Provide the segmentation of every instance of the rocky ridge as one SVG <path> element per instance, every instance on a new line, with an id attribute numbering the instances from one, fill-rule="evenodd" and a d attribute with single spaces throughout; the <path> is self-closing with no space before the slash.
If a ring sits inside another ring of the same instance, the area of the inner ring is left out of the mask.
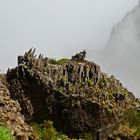
<path id="1" fill-rule="evenodd" d="M 53 120 L 55 128 L 59 131 L 61 131 L 66 134 L 71 138 L 84 138 L 86 134 L 92 134 L 92 139 L 99 140 L 106 140 L 113 131 L 116 124 L 122 116 L 124 111 L 128 109 L 133 108 L 137 109 L 139 107 L 139 103 L 132 93 L 125 88 L 123 86 L 120 81 L 113 76 L 110 77 L 106 74 L 101 71 L 99 66 L 96 63 L 85 60 L 86 55 L 85 51 L 79 53 L 75 55 L 70 59 L 64 59 L 58 60 L 50 59 L 40 54 L 38 58 L 35 54 L 35 49 L 31 49 L 23 55 L 18 57 L 18 67 L 8 70 L 6 76 L 11 99 L 18 102 L 20 106 L 21 110 L 18 111 L 24 116 L 26 123 L 35 122 L 40 123 L 46 120 Z"/>

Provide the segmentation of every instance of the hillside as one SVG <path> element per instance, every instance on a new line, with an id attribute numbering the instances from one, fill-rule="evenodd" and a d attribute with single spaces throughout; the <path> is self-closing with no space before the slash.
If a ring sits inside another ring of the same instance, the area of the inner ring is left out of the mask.
<path id="1" fill-rule="evenodd" d="M 140 124 L 137 120 L 136 116 L 139 116 L 140 101 L 130 92 L 125 88 L 123 86 L 120 81 L 115 78 L 115 76 L 109 76 L 100 70 L 100 66 L 93 62 L 85 60 L 86 54 L 85 50 L 75 55 L 70 59 L 65 58 L 58 60 L 47 58 L 40 54 L 37 58 L 35 54 L 35 49 L 31 49 L 23 55 L 18 57 L 18 63 L 17 67 L 8 70 L 6 75 L 1 75 L 1 82 L 0 95 L 1 99 L 0 108 L 0 121 L 2 125 L 5 125 L 10 128 L 13 136 L 17 139 L 27 140 L 30 139 L 54 140 L 61 139 L 67 140 L 72 139 L 77 139 L 81 138 L 85 140 L 103 140 L 120 138 L 124 140 L 124 138 L 128 140 L 140 138 L 139 133 L 139 127 L 134 127 L 135 123 Z M 129 125 L 129 120 L 135 118 L 134 125 Z M 124 134 L 121 130 L 124 126 L 128 131 Z"/>

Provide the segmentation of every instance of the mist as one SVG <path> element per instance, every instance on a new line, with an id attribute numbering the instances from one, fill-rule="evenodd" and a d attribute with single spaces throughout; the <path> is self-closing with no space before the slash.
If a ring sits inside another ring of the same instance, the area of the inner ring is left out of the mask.
<path id="1" fill-rule="evenodd" d="M 0 0 L 0 69 L 5 72 L 9 68 L 15 67 L 17 64 L 16 58 L 32 47 L 36 47 L 37 54 L 40 53 L 44 54 L 45 56 L 58 58 L 63 57 L 70 57 L 74 54 L 84 49 L 86 49 L 89 54 L 91 49 L 95 49 L 103 48 L 107 41 L 112 28 L 122 17 L 136 5 L 138 0 L 75 0 L 26 0 L 23 1 L 19 0 L 11 0 L 13 1 L 5 0 Z"/>
<path id="2" fill-rule="evenodd" d="M 122 19 L 122 20 L 113 27 L 108 41 L 104 49 L 97 52 L 96 51 L 95 57 L 96 61 L 101 65 L 104 70 L 105 71 L 116 76 L 119 80 L 121 80 L 124 85 L 138 97 L 140 97 L 140 85 L 139 87 L 140 79 L 140 62 L 139 64 L 140 56 L 140 7 L 140 2 L 137 6 L 132 9 L 132 11 L 127 13 Z"/>

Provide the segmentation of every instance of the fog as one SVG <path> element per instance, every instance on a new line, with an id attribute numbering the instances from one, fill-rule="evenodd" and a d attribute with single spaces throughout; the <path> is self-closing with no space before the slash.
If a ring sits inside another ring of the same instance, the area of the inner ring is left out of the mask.
<path id="1" fill-rule="evenodd" d="M 95 58 L 97 59 L 96 61 L 101 65 L 104 70 L 111 74 L 114 74 L 119 79 L 123 82 L 123 83 L 129 90 L 134 92 L 136 96 L 140 97 L 140 85 L 139 87 L 140 79 L 140 62 L 139 64 L 140 56 L 140 5 L 139 3 L 132 11 L 127 13 L 122 19 L 119 23 L 114 26 L 110 35 L 110 37 L 105 47 L 102 51 L 98 51 Z"/>
<path id="2" fill-rule="evenodd" d="M 30 48 L 35 47 L 38 53 L 42 53 L 50 57 L 69 57 L 75 53 L 81 50 L 86 49 L 89 53 L 91 49 L 104 47 L 107 41 L 112 28 L 122 17 L 136 5 L 138 0 L 75 0 L 15 0 L 0 0 L 0 68 L 2 71 L 6 71 L 8 67 L 12 67 L 16 66 L 16 59 L 18 55 L 22 54 Z"/>

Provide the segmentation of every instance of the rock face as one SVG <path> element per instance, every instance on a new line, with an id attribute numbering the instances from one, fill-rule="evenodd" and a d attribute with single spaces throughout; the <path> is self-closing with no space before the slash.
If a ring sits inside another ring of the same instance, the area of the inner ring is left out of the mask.
<path id="1" fill-rule="evenodd" d="M 85 56 L 81 53 L 83 57 L 79 59 L 79 55 L 76 55 L 70 60 L 65 61 L 60 65 L 57 60 L 56 64 L 52 64 L 50 58 L 44 58 L 41 54 L 38 58 L 34 55 L 35 51 L 31 49 L 23 56 L 18 56 L 18 65 L 15 69 L 8 70 L 7 75 L 7 80 L 10 86 L 9 87 L 10 94 L 12 99 L 18 101 L 20 105 L 22 114 L 25 118 L 26 122 L 42 122 L 49 119 L 53 121 L 56 128 L 66 134 L 72 138 L 82 138 L 88 133 L 92 134 L 94 140 L 106 140 L 108 136 L 113 130 L 114 126 L 125 109 L 130 108 L 132 103 L 136 103 L 134 95 L 126 90 L 118 80 L 116 80 L 114 76 L 108 77 L 106 74 L 102 73 L 99 66 L 93 62 L 91 62 L 84 60 Z"/>
<path id="2" fill-rule="evenodd" d="M 86 56 L 86 51 L 84 49 L 84 51 L 77 54 L 73 56 L 72 55 L 72 60 L 75 61 L 82 61 L 80 62 L 84 61 L 84 60 Z"/>
<path id="3" fill-rule="evenodd" d="M 32 140 L 35 138 L 32 136 L 32 132 L 31 130 L 25 122 L 24 119 L 23 115 L 21 115 L 20 110 L 21 110 L 20 106 L 18 102 L 11 99 L 10 96 L 9 90 L 7 89 L 6 84 L 5 86 L 2 82 L 2 80 L 0 80 L 0 122 L 2 122 L 4 124 L 8 125 L 12 130 L 12 136 L 13 134 L 16 138 L 17 139 L 22 140 L 20 139 L 27 140 Z"/>

